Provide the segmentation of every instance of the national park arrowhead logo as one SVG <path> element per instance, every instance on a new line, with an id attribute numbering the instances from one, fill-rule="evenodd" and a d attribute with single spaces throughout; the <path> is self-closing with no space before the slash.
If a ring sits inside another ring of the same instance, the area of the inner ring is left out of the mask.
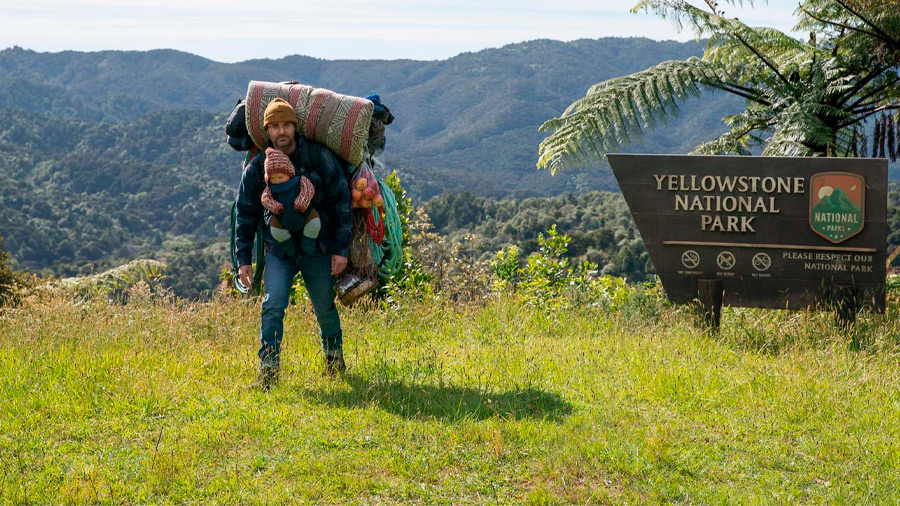
<path id="1" fill-rule="evenodd" d="M 812 175 L 810 179 L 810 203 L 809 222 L 812 230 L 834 244 L 843 242 L 857 234 L 863 229 L 865 218 L 865 180 L 861 175 L 843 172 L 825 172 Z"/>

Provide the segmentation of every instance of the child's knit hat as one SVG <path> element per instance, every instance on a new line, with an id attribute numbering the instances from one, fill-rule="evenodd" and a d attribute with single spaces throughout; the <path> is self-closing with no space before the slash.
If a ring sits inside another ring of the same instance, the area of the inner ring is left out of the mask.
<path id="1" fill-rule="evenodd" d="M 264 164 L 265 174 L 265 180 L 268 185 L 270 176 L 276 173 L 281 173 L 287 175 L 289 179 L 295 177 L 295 171 L 292 163 L 288 156 L 276 148 L 270 147 L 266 149 L 266 156 Z"/>
<path id="2" fill-rule="evenodd" d="M 270 176 L 279 173 L 287 175 L 289 179 L 295 177 L 295 171 L 292 163 L 289 157 L 276 148 L 269 147 L 266 151 L 266 157 L 264 163 L 264 176 L 266 184 L 269 184 Z M 301 175 L 300 180 L 300 190 L 294 202 L 294 208 L 301 212 L 306 212 L 315 194 L 315 188 L 311 181 L 306 177 Z M 280 214 L 283 210 L 283 205 L 275 199 L 269 186 L 267 186 L 264 190 L 261 196 L 261 201 L 264 207 L 276 214 Z"/>

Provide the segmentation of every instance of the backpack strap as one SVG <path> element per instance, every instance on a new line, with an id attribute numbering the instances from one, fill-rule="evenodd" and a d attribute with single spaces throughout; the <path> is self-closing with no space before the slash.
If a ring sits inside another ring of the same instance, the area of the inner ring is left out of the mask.
<path id="1" fill-rule="evenodd" d="M 263 237 L 265 223 L 260 222 L 256 235 L 255 243 L 256 247 L 256 263 L 252 282 L 250 287 L 245 286 L 240 280 L 238 274 L 239 268 L 235 243 L 236 235 L 237 200 L 232 204 L 231 215 L 230 251 L 231 255 L 233 279 L 235 287 L 239 292 L 245 294 L 252 290 L 259 293 L 261 286 L 265 265 L 265 247 Z"/>
<path id="2" fill-rule="evenodd" d="M 238 274 L 239 268 L 236 247 L 236 238 L 237 200 L 235 200 L 231 207 L 230 240 L 230 251 L 232 266 L 233 281 L 236 289 L 241 293 L 245 294 L 252 290 L 260 292 L 265 266 L 265 246 L 263 237 L 265 225 L 260 219 L 255 239 L 256 251 L 256 263 L 252 282 L 250 287 L 245 286 L 240 280 Z M 252 149 L 245 159 L 243 166 L 245 167 L 255 155 L 256 150 Z"/>

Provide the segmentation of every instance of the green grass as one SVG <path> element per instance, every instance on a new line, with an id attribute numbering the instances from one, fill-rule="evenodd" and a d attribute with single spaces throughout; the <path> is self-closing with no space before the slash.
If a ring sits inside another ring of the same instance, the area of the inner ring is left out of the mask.
<path id="1" fill-rule="evenodd" d="M 342 312 L 349 375 L 341 380 L 324 380 L 315 321 L 306 303 L 289 309 L 280 386 L 268 394 L 255 390 L 258 300 L 189 305 L 135 303 L 120 307 L 53 297 L 0 313 L 0 504 L 330 504 L 895 504 L 900 484 L 900 328 L 893 305 L 887 315 L 864 315 L 855 334 L 861 347 L 857 352 L 824 314 L 726 309 L 721 334 L 713 337 L 695 328 L 689 312 L 667 309 L 653 319 L 628 310 L 611 314 L 599 307 L 546 314 L 507 299 L 476 307 L 441 307 L 412 303 L 385 312 L 366 307 Z"/>

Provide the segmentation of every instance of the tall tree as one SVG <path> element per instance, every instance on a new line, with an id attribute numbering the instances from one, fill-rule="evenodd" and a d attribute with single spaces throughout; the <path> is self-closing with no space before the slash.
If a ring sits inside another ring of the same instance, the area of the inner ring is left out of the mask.
<path id="1" fill-rule="evenodd" d="M 545 122 L 540 129 L 551 133 L 541 144 L 538 166 L 554 172 L 568 166 L 582 166 L 598 162 L 607 154 L 640 140 L 643 130 L 664 122 L 678 113 L 678 104 L 709 90 L 734 94 L 747 100 L 744 112 L 723 118 L 730 130 L 720 137 L 695 147 L 694 154 L 749 154 L 752 147 L 761 147 L 765 156 L 865 156 L 861 148 L 868 145 L 864 129 L 866 120 L 874 116 L 881 124 L 872 140 L 873 152 L 897 154 L 897 149 L 883 150 L 895 118 L 886 113 L 900 108 L 900 12 L 896 0 L 803 0 L 796 11 L 796 31 L 809 31 L 808 40 L 801 41 L 772 28 L 750 27 L 736 18 L 728 18 L 715 0 L 641 0 L 632 11 L 649 11 L 673 20 L 680 29 L 688 27 L 699 37 L 709 38 L 703 57 L 679 61 L 666 61 L 638 73 L 598 83 L 589 89 L 585 97 L 571 104 L 560 117 Z M 727 0 L 732 4 L 753 4 L 752 0 Z"/>

